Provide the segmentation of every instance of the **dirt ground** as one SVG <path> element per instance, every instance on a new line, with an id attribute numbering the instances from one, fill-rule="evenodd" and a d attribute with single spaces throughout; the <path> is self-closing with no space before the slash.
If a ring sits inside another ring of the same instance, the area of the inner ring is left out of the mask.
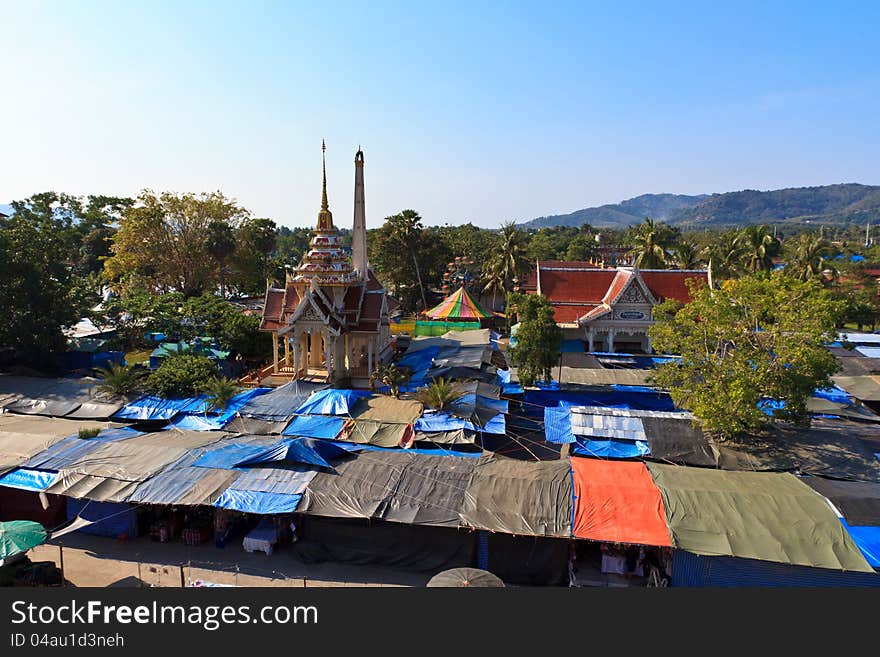
<path id="1" fill-rule="evenodd" d="M 139 586 L 173 587 L 207 585 L 296 587 L 359 586 L 425 586 L 432 573 L 417 573 L 388 568 L 337 563 L 305 564 L 295 559 L 291 550 L 282 546 L 270 556 L 261 552 L 247 553 L 239 544 L 218 548 L 212 543 L 192 546 L 181 543 L 158 543 L 145 536 L 123 542 L 113 538 L 71 533 L 51 544 L 45 544 L 30 551 L 28 555 L 32 561 L 52 561 L 60 568 L 62 554 L 64 576 L 68 586 L 82 587 Z"/>

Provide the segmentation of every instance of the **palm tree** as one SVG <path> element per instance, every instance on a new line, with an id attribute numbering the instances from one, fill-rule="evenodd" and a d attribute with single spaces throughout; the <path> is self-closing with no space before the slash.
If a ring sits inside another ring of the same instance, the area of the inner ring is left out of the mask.
<path id="1" fill-rule="evenodd" d="M 423 303 L 423 309 L 428 309 L 417 255 L 417 251 L 422 232 L 421 216 L 415 211 L 408 208 L 396 215 L 387 218 L 387 222 L 391 225 L 391 234 L 404 248 L 410 252 L 415 267 L 415 271 Z"/>
<path id="2" fill-rule="evenodd" d="M 703 256 L 708 263 L 711 270 L 721 279 L 728 279 L 734 276 L 742 260 L 742 246 L 737 239 L 738 235 L 737 231 L 726 231 L 714 236 L 711 244 L 704 249 Z"/>
<path id="3" fill-rule="evenodd" d="M 399 386 L 409 380 L 409 375 L 405 372 L 397 368 L 396 365 L 388 363 L 380 363 L 371 375 L 369 381 L 371 389 L 375 389 L 375 382 L 378 381 L 389 387 L 391 396 L 395 398 L 399 398 L 400 394 Z"/>
<path id="4" fill-rule="evenodd" d="M 653 269 L 659 269 L 666 268 L 669 250 L 673 245 L 677 235 L 676 231 L 663 222 L 656 222 L 647 216 L 642 223 L 632 229 L 630 233 L 630 241 L 633 247 L 631 254 L 634 258 L 634 263 L 638 268 Z"/>
<path id="5" fill-rule="evenodd" d="M 824 269 L 834 269 L 833 264 L 827 260 L 834 255 L 835 250 L 832 244 L 820 233 L 803 233 L 791 242 L 787 242 L 785 246 L 787 251 L 786 266 L 799 280 L 804 281 L 821 276 Z"/>
<path id="6" fill-rule="evenodd" d="M 490 266 L 483 278 L 484 283 L 483 292 L 492 292 L 492 310 L 496 309 L 497 292 L 505 290 L 505 282 L 500 272 Z"/>
<path id="7" fill-rule="evenodd" d="M 239 391 L 239 386 L 234 381 L 221 376 L 210 381 L 203 386 L 201 391 L 208 396 L 205 412 L 216 411 L 224 412 L 231 401 Z"/>
<path id="8" fill-rule="evenodd" d="M 125 396 L 139 389 L 146 371 L 134 365 L 124 365 L 112 363 L 106 368 L 96 368 L 102 381 L 95 387 L 98 392 L 116 396 Z"/>
<path id="9" fill-rule="evenodd" d="M 440 377 L 430 384 L 420 388 L 413 393 L 413 397 L 427 407 L 441 411 L 451 406 L 453 402 L 462 396 L 463 392 L 459 385 L 450 380 Z"/>
<path id="10" fill-rule="evenodd" d="M 779 243 L 766 225 L 751 225 L 742 229 L 737 236 L 737 241 L 742 250 L 743 263 L 746 269 L 753 272 L 768 271 L 773 267 L 773 256 L 777 254 L 779 249 Z"/>
<path id="11" fill-rule="evenodd" d="M 691 240 L 682 239 L 673 249 L 672 253 L 674 261 L 677 267 L 681 269 L 698 269 L 703 263 L 696 245 Z"/>
<path id="12" fill-rule="evenodd" d="M 492 286 L 499 285 L 499 290 L 512 291 L 528 269 L 529 264 L 526 254 L 526 234 L 511 221 L 503 223 L 499 233 L 494 256 L 491 260 L 489 267 L 493 281 Z"/>

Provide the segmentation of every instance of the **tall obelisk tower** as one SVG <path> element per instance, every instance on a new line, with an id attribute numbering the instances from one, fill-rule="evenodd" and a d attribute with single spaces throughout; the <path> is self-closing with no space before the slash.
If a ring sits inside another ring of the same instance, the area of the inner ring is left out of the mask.
<path id="1" fill-rule="evenodd" d="M 358 276 L 362 280 L 366 279 L 368 266 L 364 190 L 364 153 L 359 149 L 355 156 L 355 175 L 354 208 L 352 247 L 352 265 Z"/>

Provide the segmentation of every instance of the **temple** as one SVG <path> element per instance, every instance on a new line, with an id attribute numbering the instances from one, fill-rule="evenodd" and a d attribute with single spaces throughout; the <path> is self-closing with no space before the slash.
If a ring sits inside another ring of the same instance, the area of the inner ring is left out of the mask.
<path id="1" fill-rule="evenodd" d="M 352 260 L 344 251 L 328 205 L 325 148 L 322 141 L 323 180 L 321 206 L 308 250 L 293 273 L 286 276 L 285 288 L 267 287 L 260 329 L 273 333 L 273 363 L 261 372 L 264 385 L 279 385 L 293 379 L 309 379 L 332 383 L 346 381 L 353 386 L 366 385 L 377 364 L 387 359 L 391 349 L 387 293 L 368 265 L 364 193 L 364 155 L 359 149 L 355 156 L 355 191 Z"/>
<path id="2" fill-rule="evenodd" d="M 553 308 L 556 322 L 562 328 L 565 341 L 583 340 L 585 352 L 653 353 L 648 329 L 654 322 L 652 312 L 654 306 L 667 299 L 675 299 L 682 303 L 690 302 L 691 296 L 688 281 L 707 281 L 707 272 L 700 270 L 643 270 L 633 267 L 597 268 L 595 264 L 586 262 L 540 261 L 524 287 L 526 291 L 543 295 Z"/>

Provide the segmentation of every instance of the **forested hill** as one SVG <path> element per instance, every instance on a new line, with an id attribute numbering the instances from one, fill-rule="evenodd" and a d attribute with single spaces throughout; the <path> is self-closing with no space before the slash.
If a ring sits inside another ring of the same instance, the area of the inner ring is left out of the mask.
<path id="1" fill-rule="evenodd" d="M 753 224 L 793 223 L 833 224 L 880 222 L 880 187 L 852 183 L 765 191 L 748 190 L 700 196 L 690 196 L 667 194 L 647 194 L 616 204 L 584 209 L 565 215 L 542 217 L 526 222 L 524 227 L 537 228 L 548 226 L 579 226 L 585 222 L 592 225 L 618 227 L 638 223 L 647 216 L 685 227 L 714 227 Z"/>

